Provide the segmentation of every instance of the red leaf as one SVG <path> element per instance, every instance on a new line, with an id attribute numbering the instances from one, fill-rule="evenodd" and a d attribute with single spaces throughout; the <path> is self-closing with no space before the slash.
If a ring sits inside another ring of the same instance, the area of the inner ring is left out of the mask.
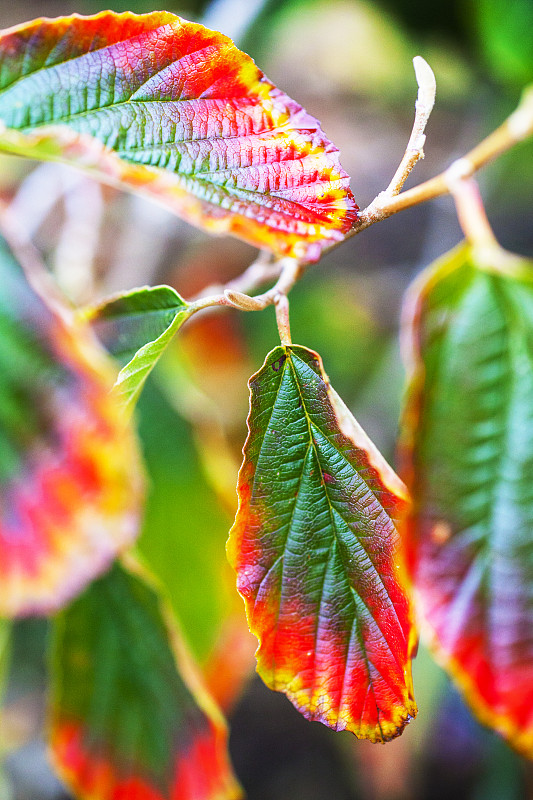
<path id="1" fill-rule="evenodd" d="M 39 293 L 29 282 L 12 255 L 0 241 L 0 273 L 3 291 L 0 300 L 0 367 L 3 377 L 0 393 L 0 613 L 8 616 L 51 612 L 64 604 L 113 561 L 117 553 L 136 539 L 143 488 L 143 474 L 134 433 L 122 419 L 119 402 L 109 394 L 116 375 L 84 324 L 75 322 L 67 308 Z"/>
<path id="2" fill-rule="evenodd" d="M 342 239 L 357 218 L 357 208 L 335 146 L 324 135 L 317 120 L 275 86 L 261 72 L 250 57 L 238 50 L 228 37 L 165 12 L 142 15 L 103 12 L 97 16 L 39 20 L 5 31 L 0 38 L 0 117 L 7 129 L 0 133 L 0 148 L 28 156 L 63 159 L 91 169 L 98 178 L 154 196 L 191 222 L 212 231 L 233 233 L 260 247 L 307 260 L 317 260 L 323 247 Z"/>

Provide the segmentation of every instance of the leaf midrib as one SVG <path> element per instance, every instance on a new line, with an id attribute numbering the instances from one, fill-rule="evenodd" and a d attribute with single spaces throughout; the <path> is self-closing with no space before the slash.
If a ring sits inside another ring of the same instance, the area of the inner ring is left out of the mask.
<path id="1" fill-rule="evenodd" d="M 323 477 L 323 472 L 320 466 L 320 461 L 315 440 L 312 431 L 313 424 L 310 417 L 300 385 L 296 371 L 292 362 L 292 357 L 301 361 L 294 353 L 290 353 L 287 358 L 290 364 L 301 401 L 301 406 L 304 412 L 308 428 L 309 446 L 313 448 L 315 458 L 320 470 L 321 481 L 324 493 L 328 503 L 333 542 L 328 551 L 328 557 L 324 568 L 320 599 L 317 617 L 317 623 L 315 631 L 315 645 L 313 653 L 316 662 L 316 648 L 319 632 L 320 609 L 322 605 L 326 575 L 333 545 L 337 552 L 344 571 L 344 578 L 353 597 L 353 589 L 348 574 L 348 570 L 339 540 L 333 512 L 334 508 L 350 531 L 351 525 L 345 520 L 343 515 L 332 500 Z M 353 603 L 353 619 L 357 625 L 359 643 L 365 659 L 368 683 L 371 688 L 376 708 L 378 712 L 378 725 L 383 739 L 383 732 L 379 718 L 380 709 L 377 701 L 370 667 L 371 661 L 366 647 L 366 643 L 361 631 L 361 626 L 357 611 L 357 606 L 354 598 Z M 382 584 L 390 603 L 390 607 L 394 609 L 394 605 L 384 584 L 365 547 L 360 543 Z M 372 614 L 371 616 L 380 631 L 387 646 L 397 664 L 401 667 L 383 632 Z M 381 509 L 390 518 L 387 511 L 383 508 L 379 500 L 361 475 L 361 479 L 369 492 L 377 499 Z M 324 433 L 323 435 L 334 449 L 349 463 L 344 454 L 340 452 Z M 314 694 L 316 679 L 316 669 L 313 669 L 313 683 L 310 694 Z M 345 667 L 345 674 L 347 669 L 346 664 L 348 654 L 344 657 Z M 351 635 L 346 644 L 349 651 Z M 373 665 L 381 676 L 382 672 L 377 667 Z M 342 705 L 342 695 L 338 706 Z M 403 633 L 398 620 L 399 630 Z M 276 626 L 279 622 L 279 610 Z M 287 533 L 287 539 L 289 534 L 289 527 Z M 296 506 L 297 496 L 294 505 Z M 394 527 L 394 522 L 390 519 Z"/>

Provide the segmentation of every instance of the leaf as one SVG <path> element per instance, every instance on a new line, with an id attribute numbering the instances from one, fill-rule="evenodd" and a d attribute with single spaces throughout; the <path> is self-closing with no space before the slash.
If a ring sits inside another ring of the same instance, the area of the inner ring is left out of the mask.
<path id="1" fill-rule="evenodd" d="M 503 734 L 516 748 L 533 757 L 533 401 L 533 265 L 498 249 L 482 253 L 464 244 L 435 263 L 415 284 L 407 301 L 410 368 L 409 391 L 403 426 L 403 455 L 405 476 L 414 498 L 413 512 L 409 524 L 409 561 L 428 635 L 438 655 L 481 720 Z"/>
<path id="2" fill-rule="evenodd" d="M 410 660 L 415 642 L 405 588 L 401 585 L 397 555 L 399 543 L 397 523 L 407 503 L 404 486 L 374 447 L 329 384 L 318 355 L 302 347 L 277 347 L 269 354 L 262 369 L 252 377 L 248 440 L 239 479 L 239 509 L 228 545 L 228 556 L 237 573 L 237 586 L 245 601 L 250 628 L 258 639 L 258 671 L 269 687 L 283 692 L 308 719 L 320 721 L 336 730 L 349 729 L 359 737 L 383 742 L 400 734 L 407 721 L 417 713 L 412 691 Z"/>
<path id="3" fill-rule="evenodd" d="M 189 426 L 170 406 L 154 382 L 149 383 L 141 398 L 138 409 L 139 430 L 148 474 L 149 488 L 141 535 L 138 541 L 139 550 L 150 568 L 164 586 L 196 659 L 203 663 L 217 641 L 222 624 L 240 602 L 231 584 L 232 572 L 223 556 L 224 544 L 231 517 L 221 508 L 213 491 L 205 479 L 195 450 L 192 432 Z"/>
<path id="4" fill-rule="evenodd" d="M 68 161 L 91 171 L 96 178 L 150 195 L 192 223 L 214 232 L 228 232 L 280 254 L 308 260 L 318 260 L 322 248 L 342 239 L 357 218 L 357 209 L 335 147 L 324 135 L 317 120 L 274 86 L 247 56 L 225 36 L 166 12 L 139 15 L 104 12 L 95 16 L 42 19 L 4 31 L 0 36 L 0 119 L 6 127 L 0 134 L 0 148 L 18 155 Z"/>
<path id="5" fill-rule="evenodd" d="M 53 645 L 53 687 L 51 709 L 51 743 L 54 762 L 58 772 L 77 796 L 94 800 L 227 800 L 241 796 L 232 773 L 227 752 L 227 732 L 220 713 L 201 686 L 167 611 L 157 592 L 131 560 L 127 569 L 116 563 L 110 573 L 94 583 L 61 614 L 57 620 Z"/>
<path id="6" fill-rule="evenodd" d="M 119 373 L 115 386 L 115 392 L 125 407 L 132 409 L 150 372 L 175 334 L 194 310 L 168 285 L 136 289 L 118 296 L 84 312 L 91 323 L 94 331 L 107 350 L 124 365 Z"/>
<path id="7" fill-rule="evenodd" d="M 533 80 L 533 56 L 529 34 L 533 21 L 533 8 L 529 0 L 515 0 L 506 7 L 496 0 L 475 0 L 472 9 L 474 20 L 472 31 L 476 37 L 478 46 L 489 72 L 500 81 L 520 88 Z"/>
<path id="8" fill-rule="evenodd" d="M 120 405 L 109 393 L 114 381 L 114 372 L 85 325 L 74 320 L 70 311 L 41 288 L 33 287 L 2 239 L 0 242 L 0 373 L 0 615 L 13 616 L 48 612 L 59 608 L 109 565 L 117 553 L 130 544 L 137 535 L 144 479 L 136 440 L 132 429 L 120 420 Z"/>

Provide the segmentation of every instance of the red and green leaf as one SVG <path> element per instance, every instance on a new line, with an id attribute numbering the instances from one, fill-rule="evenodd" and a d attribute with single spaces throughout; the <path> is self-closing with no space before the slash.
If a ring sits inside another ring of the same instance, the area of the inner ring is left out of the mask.
<path id="1" fill-rule="evenodd" d="M 90 321 L 95 333 L 111 355 L 123 365 L 115 383 L 115 393 L 121 400 L 124 407 L 131 409 L 137 400 L 149 374 L 180 327 L 189 317 L 193 310 L 174 289 L 168 286 L 138 288 L 116 296 L 84 311 L 83 316 Z"/>
<path id="2" fill-rule="evenodd" d="M 109 394 L 116 375 L 86 326 L 74 320 L 70 311 L 32 285 L 6 244 L 0 239 L 0 371 L 2 375 L 0 389 L 0 616 L 46 613 L 59 608 L 109 565 L 117 553 L 131 543 L 138 533 L 143 484 L 143 474 L 134 433 L 122 420 L 119 402 Z"/>
<path id="3" fill-rule="evenodd" d="M 98 178 L 148 194 L 169 206 L 188 221 L 216 232 L 229 232 L 281 254 L 309 260 L 317 260 L 323 247 L 342 239 L 357 218 L 357 209 L 335 147 L 324 135 L 318 122 L 266 78 L 249 56 L 238 50 L 228 37 L 163 11 L 142 15 L 103 12 L 95 16 L 42 19 L 0 33 L 0 120 L 6 128 L 0 133 L 0 149 L 32 157 L 66 160 L 91 170 Z"/>
<path id="4" fill-rule="evenodd" d="M 78 798 L 93 800 L 231 800 L 241 795 L 231 769 L 227 751 L 227 732 L 222 716 L 202 686 L 159 594 L 135 564 L 129 563 L 128 568 L 115 564 L 110 573 L 96 581 L 59 616 L 55 624 L 52 665 L 51 744 L 54 763 L 58 772 Z"/>
<path id="5" fill-rule="evenodd" d="M 408 302 L 408 337 L 411 373 L 403 434 L 403 452 L 406 479 L 413 495 L 413 512 L 409 522 L 409 560 L 421 612 L 430 641 L 481 720 L 503 734 L 520 750 L 533 757 L 533 265 L 495 248 L 487 254 L 463 244 L 432 266 L 413 287 Z"/>
<path id="6" fill-rule="evenodd" d="M 405 487 L 373 446 L 329 384 L 317 354 L 303 347 L 278 347 L 269 354 L 262 369 L 252 377 L 249 432 L 239 479 L 239 509 L 228 545 L 229 558 L 237 573 L 237 586 L 245 601 L 250 628 L 258 639 L 258 671 L 270 688 L 283 691 L 305 716 L 339 730 L 346 729 L 373 741 L 386 741 L 399 734 L 417 709 L 412 694 L 411 659 L 415 641 L 407 595 L 401 580 L 398 523 L 406 507 Z"/>

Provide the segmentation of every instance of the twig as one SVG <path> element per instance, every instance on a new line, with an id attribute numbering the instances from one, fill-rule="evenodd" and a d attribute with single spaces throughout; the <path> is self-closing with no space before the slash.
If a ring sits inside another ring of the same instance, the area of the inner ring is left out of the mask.
<path id="1" fill-rule="evenodd" d="M 485 211 L 477 182 L 472 177 L 464 178 L 460 175 L 455 176 L 447 170 L 449 190 L 455 202 L 458 219 L 466 239 L 471 247 L 473 257 L 477 267 L 520 279 L 527 275 L 522 258 L 511 253 L 502 248 L 496 238 L 491 227 Z"/>
<path id="2" fill-rule="evenodd" d="M 476 247 L 492 249 L 500 248 L 487 218 L 477 182 L 471 177 L 465 179 L 462 175 L 454 176 L 452 171 L 447 170 L 449 191 L 455 202 L 458 219 L 462 229 L 468 242 Z"/>
<path id="3" fill-rule="evenodd" d="M 362 213 L 352 232 L 349 236 L 378 221 L 385 218 L 384 211 L 389 205 L 391 198 L 398 196 L 412 170 L 418 161 L 424 157 L 425 129 L 435 102 L 436 86 L 435 76 L 431 68 L 422 57 L 417 56 L 412 60 L 419 89 L 415 106 L 415 117 L 410 137 L 403 157 L 387 189 L 380 193 Z"/>
<path id="4" fill-rule="evenodd" d="M 261 310 L 277 302 L 279 296 L 287 294 L 302 274 L 304 267 L 300 262 L 292 258 L 287 257 L 279 261 L 280 273 L 279 277 L 275 285 L 269 290 L 263 294 L 251 297 L 241 292 L 230 289 L 226 289 L 224 294 L 230 304 L 242 310 L 248 311 L 257 310 Z"/>
<path id="5" fill-rule="evenodd" d="M 470 177 L 478 170 L 516 144 L 524 140 L 533 134 L 533 87 L 524 92 L 518 107 L 503 124 L 464 156 L 456 161 L 445 171 L 433 178 L 396 196 L 383 197 L 383 193 L 361 212 L 357 225 L 347 234 L 346 238 L 356 235 L 376 222 L 389 217 L 398 212 L 443 195 L 449 192 L 449 175 L 460 175 L 464 178 Z M 377 203 L 380 197 L 382 202 Z"/>
<path id="6" fill-rule="evenodd" d="M 415 117 L 411 134 L 405 153 L 396 172 L 384 194 L 390 197 L 399 194 L 410 173 L 418 161 L 424 158 L 424 145 L 426 140 L 425 129 L 435 103 L 436 85 L 434 73 L 426 61 L 421 56 L 417 56 L 412 60 L 419 89 L 415 106 Z"/>
<path id="7" fill-rule="evenodd" d="M 226 290 L 248 293 L 270 281 L 278 278 L 282 269 L 282 261 L 275 259 L 271 251 L 265 250 L 261 250 L 258 256 L 250 266 L 240 275 L 224 285 L 220 284 L 214 284 L 209 286 L 204 289 L 197 295 L 191 299 L 191 302 L 195 302 L 207 296 L 222 293 Z"/>
<path id="8" fill-rule="evenodd" d="M 47 303 L 64 322 L 70 322 L 72 318 L 72 311 L 67 300 L 62 293 L 56 283 L 51 277 L 42 260 L 39 252 L 30 239 L 7 203 L 0 201 L 0 235 L 4 238 L 23 271 L 28 282 L 39 295 L 45 297 Z"/>
<path id="9" fill-rule="evenodd" d="M 287 294 L 301 275 L 305 266 L 295 259 L 286 257 L 278 262 L 279 277 L 274 286 L 265 293 L 253 297 L 236 290 L 226 288 L 223 293 L 209 295 L 190 302 L 189 307 L 189 316 L 201 310 L 223 306 L 229 306 L 244 311 L 254 311 L 261 310 L 270 305 L 275 306 L 277 324 L 282 346 L 288 346 L 292 344 L 289 319 L 289 305 Z M 260 270 L 260 262 L 254 262 L 246 272 Z"/>

